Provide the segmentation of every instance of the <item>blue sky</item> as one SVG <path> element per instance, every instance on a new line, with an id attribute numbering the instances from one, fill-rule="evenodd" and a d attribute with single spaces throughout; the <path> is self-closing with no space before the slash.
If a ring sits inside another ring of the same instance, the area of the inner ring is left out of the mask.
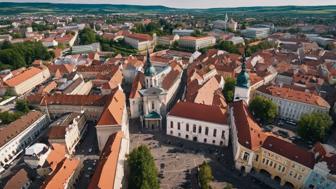
<path id="1" fill-rule="evenodd" d="M 223 7 L 230 7 L 253 6 L 271 6 L 294 5 L 303 5 L 307 6 L 318 5 L 336 5 L 336 0 L 96 0 L 92 1 L 84 0 L 3 0 L 9 2 L 42 2 L 65 3 L 96 3 L 119 4 L 123 4 L 146 5 L 162 5 L 171 7 L 186 8 L 202 8 Z"/>

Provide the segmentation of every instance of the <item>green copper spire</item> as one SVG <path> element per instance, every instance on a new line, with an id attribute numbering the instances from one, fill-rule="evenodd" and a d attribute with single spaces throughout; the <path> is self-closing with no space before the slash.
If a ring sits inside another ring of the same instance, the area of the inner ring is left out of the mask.
<path id="1" fill-rule="evenodd" d="M 249 75 L 246 70 L 246 52 L 245 50 L 242 58 L 242 62 L 241 71 L 238 75 L 237 78 L 237 86 L 240 87 L 245 88 L 249 88 L 250 86 L 250 82 Z"/>
<path id="2" fill-rule="evenodd" d="M 149 50 L 147 48 L 147 54 L 145 66 L 144 68 L 144 72 L 145 76 L 151 76 L 155 75 L 156 71 L 154 67 L 151 63 L 150 58 Z"/>

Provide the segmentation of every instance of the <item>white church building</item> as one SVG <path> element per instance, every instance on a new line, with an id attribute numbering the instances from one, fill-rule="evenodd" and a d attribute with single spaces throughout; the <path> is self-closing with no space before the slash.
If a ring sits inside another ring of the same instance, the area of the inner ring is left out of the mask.
<path id="1" fill-rule="evenodd" d="M 147 50 L 147 55 L 146 62 L 144 66 L 144 73 L 139 72 L 133 82 L 131 92 L 129 97 L 130 105 L 130 110 L 131 118 L 140 118 L 140 120 L 144 129 L 156 130 L 160 130 L 162 127 L 162 120 L 165 119 L 168 107 L 170 107 L 171 103 L 175 96 L 179 88 L 181 80 L 182 74 L 182 67 L 176 62 L 171 62 L 166 65 L 152 65 L 149 52 Z"/>

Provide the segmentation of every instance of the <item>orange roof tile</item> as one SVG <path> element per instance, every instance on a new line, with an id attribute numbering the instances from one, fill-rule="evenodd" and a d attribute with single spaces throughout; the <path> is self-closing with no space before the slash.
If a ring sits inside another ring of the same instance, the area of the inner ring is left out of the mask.
<path id="1" fill-rule="evenodd" d="M 33 123 L 40 118 L 43 114 L 42 112 L 36 111 L 30 111 L 30 112 L 13 122 L 8 125 L 0 127 L 0 148 L 19 134 L 26 129 Z"/>
<path id="2" fill-rule="evenodd" d="M 263 93 L 285 99 L 294 101 L 298 101 L 300 102 L 328 108 L 330 107 L 329 103 L 321 97 L 315 94 L 303 91 L 297 90 L 292 87 L 286 86 L 281 87 L 272 85 L 267 85 L 269 86 L 262 86 L 259 88 L 257 90 Z"/>
<path id="3" fill-rule="evenodd" d="M 253 150 L 257 150 L 263 143 L 267 137 L 267 136 L 272 135 L 271 133 L 267 133 L 263 132 L 259 125 L 254 121 L 252 116 L 248 110 L 248 109 L 244 101 L 233 102 L 233 115 L 235 124 L 237 131 L 238 140 L 240 144 L 241 145 L 249 149 Z"/>
<path id="4" fill-rule="evenodd" d="M 117 169 L 118 159 L 121 146 L 121 143 L 123 135 L 121 131 L 118 132 L 110 136 L 107 141 L 100 157 L 97 167 L 88 187 L 90 189 L 103 188 L 101 189 L 114 188 L 114 183 L 116 175 Z"/>
<path id="5" fill-rule="evenodd" d="M 144 74 L 142 72 L 138 72 L 138 73 L 134 80 L 133 81 L 131 91 L 129 97 L 130 99 L 137 98 L 141 96 L 139 92 L 142 88 L 144 85 Z"/>
<path id="6" fill-rule="evenodd" d="M 9 79 L 5 81 L 5 84 L 11 87 L 14 87 L 20 84 L 36 75 L 42 72 L 42 70 L 38 68 L 34 67 L 31 67 L 17 75 L 12 78 Z"/>
<path id="7" fill-rule="evenodd" d="M 47 182 L 45 182 L 41 188 L 48 189 L 62 189 L 64 188 L 64 184 L 67 183 L 68 179 L 70 179 L 73 175 L 77 168 L 80 163 L 80 160 L 76 159 L 65 159 L 61 167 L 48 178 L 47 177 Z"/>
<path id="8" fill-rule="evenodd" d="M 227 124 L 227 114 L 223 113 L 223 111 L 217 106 L 211 106 L 207 105 L 188 102 L 178 102 L 172 109 L 168 114 L 170 116 L 174 116 L 192 119 L 197 120 L 214 123 L 221 124 Z"/>
<path id="9" fill-rule="evenodd" d="M 108 125 L 121 125 L 122 123 L 123 115 L 125 107 L 125 103 L 126 99 L 125 95 L 122 90 L 117 89 L 112 96 L 110 101 L 107 102 L 107 105 L 104 110 L 97 124 L 98 128 L 99 126 Z"/>

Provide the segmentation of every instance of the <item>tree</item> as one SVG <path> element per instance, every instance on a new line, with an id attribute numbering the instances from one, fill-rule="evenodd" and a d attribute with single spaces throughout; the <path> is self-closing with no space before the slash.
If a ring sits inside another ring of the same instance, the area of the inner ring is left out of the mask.
<path id="1" fill-rule="evenodd" d="M 223 94 L 227 102 L 232 102 L 234 97 L 234 91 L 236 84 L 236 80 L 233 78 L 229 77 L 225 79 L 225 86 L 224 84 Z"/>
<path id="2" fill-rule="evenodd" d="M 333 122 L 331 118 L 328 114 L 324 113 L 320 113 L 314 112 L 315 113 L 306 114 L 302 115 L 298 123 L 298 133 L 303 139 L 314 142 L 321 140 L 323 140 L 333 123 Z"/>
<path id="3" fill-rule="evenodd" d="M 268 123 L 272 121 L 277 115 L 277 106 L 271 100 L 261 96 L 256 96 L 251 102 L 249 105 L 249 109 L 251 112 L 255 117 L 258 120 L 262 123 Z"/>
<path id="4" fill-rule="evenodd" d="M 200 37 L 205 36 L 207 35 L 200 30 L 197 29 L 195 30 L 194 31 L 191 35 L 191 36 L 196 37 Z"/>
<path id="5" fill-rule="evenodd" d="M 85 45 L 93 43 L 97 41 L 96 37 L 96 33 L 90 28 L 87 27 L 83 29 L 79 34 L 80 44 Z"/>
<path id="6" fill-rule="evenodd" d="M 128 161 L 129 166 L 130 170 L 129 183 L 129 189 L 159 189 L 159 184 L 157 174 L 157 170 L 155 166 L 154 159 L 151 154 L 149 149 L 145 146 L 143 145 L 135 149 L 129 154 Z"/>
<path id="7" fill-rule="evenodd" d="M 204 162 L 199 168 L 199 180 L 201 187 L 201 189 L 210 189 L 209 183 L 213 180 L 212 170 L 210 166 L 209 167 L 208 163 Z"/>
<path id="8" fill-rule="evenodd" d="M 28 113 L 29 112 L 29 108 L 28 101 L 24 100 L 17 100 L 16 102 L 15 109 L 20 112 L 24 113 Z"/>
<path id="9" fill-rule="evenodd" d="M 8 124 L 14 121 L 20 117 L 23 114 L 18 112 L 17 114 L 16 112 L 14 113 L 7 111 L 4 112 L 2 112 L 1 111 L 0 116 L 1 123 L 6 124 Z"/>
<path id="10" fill-rule="evenodd" d="M 228 41 L 221 41 L 216 45 L 216 49 L 217 47 L 218 49 L 226 51 L 230 53 L 234 53 L 239 54 L 239 50 L 237 46 L 232 43 L 234 42 Z"/>

